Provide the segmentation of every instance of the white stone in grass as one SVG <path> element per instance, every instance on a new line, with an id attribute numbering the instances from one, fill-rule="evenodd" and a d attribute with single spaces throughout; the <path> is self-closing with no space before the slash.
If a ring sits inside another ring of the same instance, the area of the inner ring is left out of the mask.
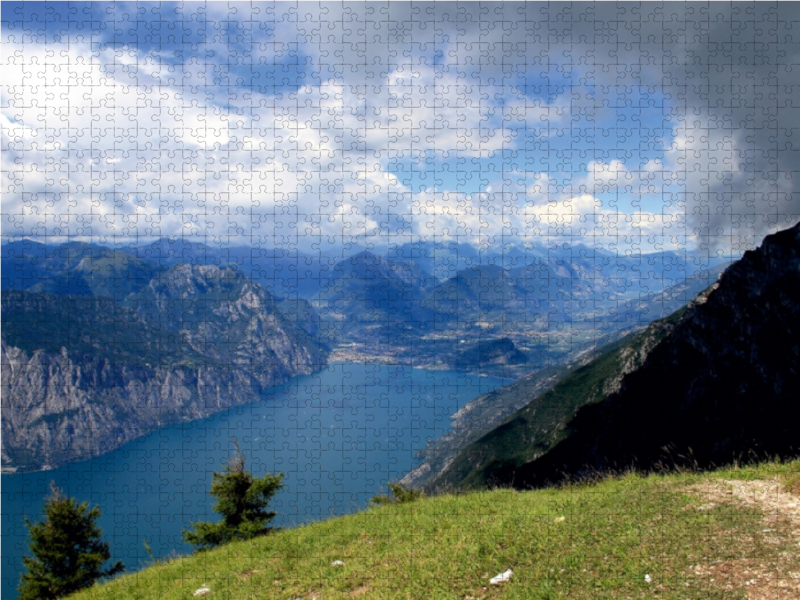
<path id="1" fill-rule="evenodd" d="M 344 566 L 344 562 L 340 560 L 334 560 L 331 564 L 331 566 Z"/>
<path id="2" fill-rule="evenodd" d="M 501 583 L 510 581 L 510 580 L 513 575 L 513 569 L 509 569 L 504 572 L 490 579 L 490 584 L 497 585 Z"/>
<path id="3" fill-rule="evenodd" d="M 204 596 L 211 593 L 210 587 L 209 589 L 205 583 L 204 583 L 202 587 L 196 590 L 193 595 L 196 597 L 199 596 Z"/>
<path id="4" fill-rule="evenodd" d="M 645 574 L 644 578 L 645 582 L 649 584 L 650 583 L 652 582 L 652 579 L 650 575 L 649 574 Z"/>

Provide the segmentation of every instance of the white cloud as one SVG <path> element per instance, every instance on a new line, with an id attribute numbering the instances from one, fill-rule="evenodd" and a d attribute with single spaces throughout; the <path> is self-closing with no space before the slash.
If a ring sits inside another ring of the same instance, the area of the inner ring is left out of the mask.
<path id="1" fill-rule="evenodd" d="M 233 96 L 209 101 L 202 81 L 197 88 L 177 84 L 186 79 L 203 80 L 196 61 L 189 60 L 186 67 L 162 64 L 157 56 L 127 49 L 90 52 L 85 46 L 27 45 L 23 54 L 11 45 L 5 67 L 4 149 L 16 158 L 3 173 L 3 192 L 16 217 L 4 224 L 5 235 L 117 235 L 211 234 L 272 228 L 271 236 L 291 237 L 290 226 L 330 237 L 377 235 L 386 230 L 387 215 L 414 217 L 414 208 L 424 204 L 388 170 L 388 161 L 399 156 L 417 159 L 432 152 L 439 157 L 485 157 L 515 144 L 508 122 L 520 125 L 532 118 L 538 127 L 547 108 L 530 105 L 518 92 L 506 97 L 502 108 L 488 102 L 486 92 L 467 89 L 454 77 L 423 67 L 388 73 L 378 94 L 332 80 L 303 88 L 280 99 L 251 92 L 247 100 Z M 433 228 L 477 234 L 488 227 L 485 212 L 465 210 L 438 214 Z M 406 222 L 430 234 L 431 222 L 410 218 Z M 294 218 L 276 208 L 294 206 Z M 44 218 L 41 204 L 51 204 Z"/>

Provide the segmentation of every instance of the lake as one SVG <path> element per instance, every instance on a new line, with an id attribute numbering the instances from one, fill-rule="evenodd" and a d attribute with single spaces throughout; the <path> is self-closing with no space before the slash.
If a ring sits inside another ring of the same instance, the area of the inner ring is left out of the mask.
<path id="1" fill-rule="evenodd" d="M 285 486 L 269 506 L 278 513 L 274 526 L 289 527 L 363 509 L 373 495 L 387 492 L 386 481 L 395 481 L 420 462 L 414 456 L 430 440 L 449 430 L 450 416 L 479 394 L 486 393 L 510 381 L 452 371 L 426 371 L 403 366 L 332 364 L 315 375 L 299 377 L 269 391 L 262 401 L 216 414 L 206 419 L 163 427 L 106 455 L 43 472 L 0 475 L 2 506 L 2 598 L 9 600 L 16 598 L 23 550 L 27 553 L 28 541 L 24 517 L 37 521 L 52 479 L 70 496 L 100 507 L 103 515 L 99 522 L 115 560 L 123 560 L 128 572 L 139 569 L 149 560 L 142 541 L 147 540 L 156 558 L 192 550 L 181 541 L 181 531 L 196 520 L 217 520 L 209 492 L 213 470 L 221 471 L 223 462 L 232 456 L 232 438 L 236 437 L 247 460 L 247 468 L 257 476 L 267 472 L 285 472 Z"/>

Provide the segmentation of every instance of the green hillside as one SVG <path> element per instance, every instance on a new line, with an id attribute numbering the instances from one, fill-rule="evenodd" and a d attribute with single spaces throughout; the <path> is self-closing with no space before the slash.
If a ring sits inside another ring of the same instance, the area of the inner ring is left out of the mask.
<path id="1" fill-rule="evenodd" d="M 587 364 L 566 374 L 547 392 L 531 398 L 527 405 L 509 417 L 500 425 L 465 448 L 448 467 L 426 484 L 427 489 L 442 491 L 483 488 L 493 485 L 494 479 L 506 479 L 509 472 L 548 450 L 567 435 L 567 423 L 581 406 L 600 401 L 618 386 L 623 375 L 640 365 L 649 350 L 665 337 L 679 320 L 686 309 L 681 309 L 668 317 L 654 322 L 641 332 L 626 337 L 599 350 L 599 356 Z M 500 405 L 504 403 L 499 396 L 505 393 L 515 394 L 524 393 L 524 386 L 512 385 L 494 392 Z"/>
<path id="2" fill-rule="evenodd" d="M 20 348 L 31 354 L 40 350 L 57 353 L 63 348 L 75 355 L 90 355 L 130 365 L 158 365 L 193 364 L 202 360 L 202 355 L 180 338 L 163 335 L 158 322 L 149 322 L 142 319 L 131 309 L 120 305 L 111 297 L 59 296 L 53 294 L 15 290 L 2 290 L 2 309 L 4 316 L 1 340 L 9 345 Z"/>
<path id="3" fill-rule="evenodd" d="M 434 599 L 614 599 L 627 598 L 696 599 L 797 598 L 800 553 L 795 539 L 800 523 L 793 507 L 800 498 L 787 492 L 800 488 L 800 462 L 781 464 L 769 463 L 742 470 L 610 478 L 596 483 L 525 492 L 504 489 L 430 498 L 407 504 L 385 506 L 185 557 L 178 557 L 76 594 L 74 600 L 181 600 L 195 597 L 195 592 L 205 586 L 210 592 L 196 596 L 213 599 Z M 489 579 L 511 568 L 514 572 L 509 582 L 491 586 Z"/>

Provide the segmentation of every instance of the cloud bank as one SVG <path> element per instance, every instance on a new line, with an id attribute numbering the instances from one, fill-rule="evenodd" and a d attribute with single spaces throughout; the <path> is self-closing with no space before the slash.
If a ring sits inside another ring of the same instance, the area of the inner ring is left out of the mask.
<path id="1" fill-rule="evenodd" d="M 151 4 L 117 3 L 103 7 L 76 4 L 70 15 L 50 10 L 43 18 L 13 5 L 3 11 L 4 63 L 2 67 L 3 237 L 81 238 L 108 243 L 183 235 L 207 241 L 324 251 L 354 243 L 388 245 L 424 240 L 531 246 L 574 239 L 619 251 L 673 249 L 737 252 L 756 245 L 764 235 L 800 220 L 795 92 L 798 85 L 800 44 L 792 41 L 798 10 L 793 4 L 761 5 L 453 4 Z"/>

